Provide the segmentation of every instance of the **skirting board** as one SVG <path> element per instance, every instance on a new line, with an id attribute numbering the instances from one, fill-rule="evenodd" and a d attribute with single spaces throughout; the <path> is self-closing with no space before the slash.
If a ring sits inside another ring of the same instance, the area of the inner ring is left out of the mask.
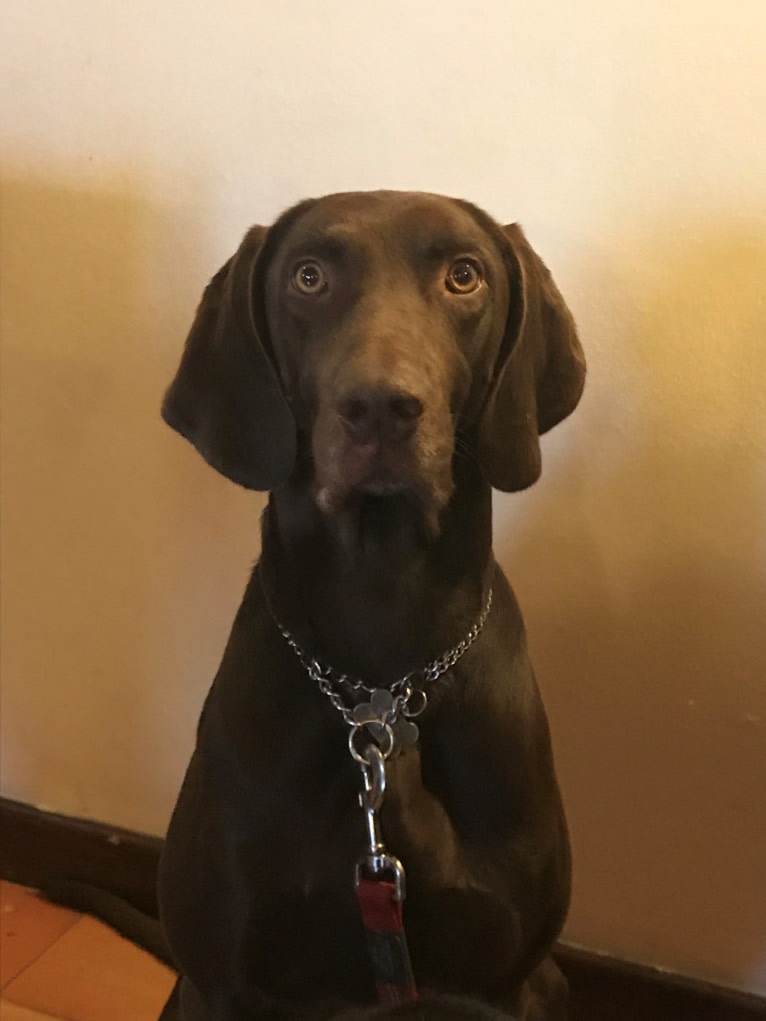
<path id="1" fill-rule="evenodd" d="M 156 915 L 155 879 L 162 840 L 105 825 L 50 813 L 0 797 L 0 878 L 34 887 L 56 878 L 77 879 L 117 894 L 146 913 Z M 719 987 L 561 944 L 556 950 L 556 958 L 571 983 L 570 1021 L 756 1021 L 766 1021 L 766 999 Z"/>

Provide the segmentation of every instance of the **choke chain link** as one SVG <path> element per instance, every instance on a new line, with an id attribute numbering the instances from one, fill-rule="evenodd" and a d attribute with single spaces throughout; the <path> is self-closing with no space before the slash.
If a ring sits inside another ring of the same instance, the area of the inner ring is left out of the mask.
<path id="1" fill-rule="evenodd" d="M 423 667 L 411 671 L 391 684 L 389 690 L 393 700 L 390 712 L 390 721 L 395 722 L 402 717 L 411 718 L 417 717 L 425 710 L 428 700 L 426 688 L 450 670 L 462 657 L 476 640 L 481 632 L 491 609 L 493 594 L 491 587 L 481 613 L 468 632 L 460 642 Z M 365 695 L 372 699 L 379 690 L 352 676 L 323 663 L 305 652 L 290 633 L 272 612 L 279 631 L 311 678 L 352 730 L 360 726 L 354 714 L 358 706 L 347 706 L 342 694 L 343 688 Z"/>
<path id="2" fill-rule="evenodd" d="M 266 600 L 279 631 L 306 671 L 349 727 L 348 740 L 349 752 L 362 770 L 363 788 L 358 798 L 366 821 L 367 850 L 356 864 L 355 881 L 358 890 L 365 874 L 376 878 L 384 875 L 392 876 L 394 884 L 394 900 L 401 902 L 405 894 L 405 873 L 401 861 L 386 850 L 377 817 L 386 792 L 386 760 L 400 750 L 416 743 L 420 734 L 413 720 L 425 710 L 428 702 L 427 687 L 448 672 L 475 642 L 483 628 L 492 605 L 491 587 L 479 617 L 461 641 L 422 668 L 411 671 L 386 688 L 375 688 L 308 655 L 274 614 L 267 596 Z M 358 702 L 349 706 L 343 696 L 344 689 L 368 697 L 368 703 Z M 360 736 L 364 742 L 360 747 L 355 739 Z"/>

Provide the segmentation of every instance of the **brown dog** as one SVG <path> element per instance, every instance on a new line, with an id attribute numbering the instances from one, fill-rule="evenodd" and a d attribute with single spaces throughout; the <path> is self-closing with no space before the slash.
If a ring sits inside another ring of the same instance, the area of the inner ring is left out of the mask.
<path id="1" fill-rule="evenodd" d="M 268 228 L 255 227 L 207 288 L 162 413 L 220 473 L 251 489 L 272 490 L 263 521 L 263 547 L 200 721 L 197 744 L 172 818 L 161 867 L 160 894 L 163 928 L 183 976 L 164 1016 L 200 1021 L 290 1017 L 316 1018 L 376 1000 L 373 973 L 354 891 L 354 867 L 365 849 L 365 822 L 358 800 L 363 777 L 348 748 L 349 725 L 365 717 L 383 688 L 393 693 L 376 727 L 361 727 L 364 743 L 378 736 L 388 785 L 380 813 L 385 843 L 407 868 L 406 928 L 415 975 L 422 990 L 467 996 L 529 1019 L 564 1017 L 565 984 L 546 956 L 563 923 L 569 896 L 569 849 L 544 712 L 527 656 L 523 624 L 514 596 L 491 553 L 491 487 L 513 492 L 534 483 L 541 469 L 538 437 L 575 409 L 584 383 L 584 360 L 571 317 L 548 272 L 516 225 L 502 227 L 468 203 L 427 194 L 378 192 L 335 195 L 299 204 Z"/>

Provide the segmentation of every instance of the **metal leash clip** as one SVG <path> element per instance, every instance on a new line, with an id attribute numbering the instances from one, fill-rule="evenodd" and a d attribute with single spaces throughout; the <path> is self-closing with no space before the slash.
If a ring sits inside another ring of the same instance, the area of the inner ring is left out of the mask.
<path id="1" fill-rule="evenodd" d="M 418 995 L 404 929 L 403 904 L 405 893 L 404 868 L 398 859 L 388 853 L 382 840 L 377 814 L 382 805 L 386 790 L 386 754 L 377 744 L 370 743 L 359 757 L 364 780 L 364 789 L 360 794 L 360 803 L 365 813 L 367 836 L 367 853 L 357 862 L 355 871 L 356 891 L 362 917 L 374 979 L 381 1004 L 391 1007 L 415 1001 Z"/>
<path id="2" fill-rule="evenodd" d="M 388 853 L 382 840 L 378 818 L 378 811 L 382 805 L 386 790 L 386 768 L 385 755 L 377 745 L 370 743 L 359 757 L 365 789 L 359 795 L 360 804 L 365 814 L 367 845 L 367 853 L 356 863 L 355 876 L 357 890 L 363 877 L 378 879 L 388 874 L 393 879 L 395 890 L 395 899 L 399 902 L 403 901 L 405 896 L 405 876 L 403 864 L 394 856 Z"/>

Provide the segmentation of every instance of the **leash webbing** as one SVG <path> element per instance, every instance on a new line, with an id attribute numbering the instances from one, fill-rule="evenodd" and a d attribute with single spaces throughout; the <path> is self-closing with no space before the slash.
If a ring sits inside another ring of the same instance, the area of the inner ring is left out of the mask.
<path id="1" fill-rule="evenodd" d="M 383 878 L 357 877 L 357 892 L 379 999 L 381 1004 L 388 1007 L 398 1006 L 417 1000 L 418 996 L 404 930 L 402 904 L 396 884 Z"/>

